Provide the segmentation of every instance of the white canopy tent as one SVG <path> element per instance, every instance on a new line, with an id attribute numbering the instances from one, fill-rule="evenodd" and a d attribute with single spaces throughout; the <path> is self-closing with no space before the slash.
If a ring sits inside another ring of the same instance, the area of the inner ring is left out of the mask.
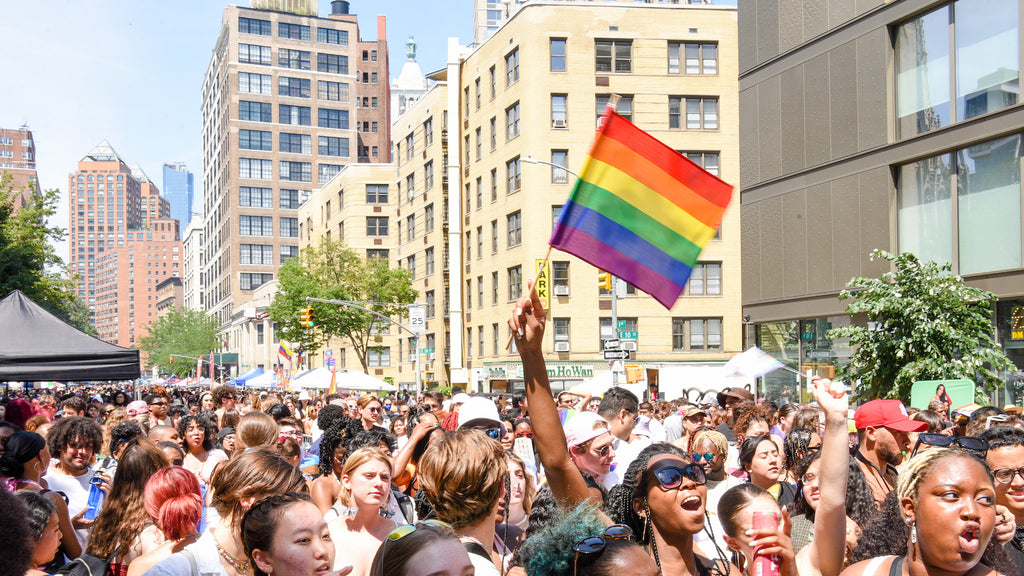
<path id="1" fill-rule="evenodd" d="M 363 391 L 396 391 L 395 386 L 361 372 L 338 372 L 336 376 L 336 388 L 340 390 Z M 324 367 L 319 367 L 301 376 L 296 382 L 300 387 L 312 389 L 329 389 L 332 375 L 331 370 Z"/>
<path id="2" fill-rule="evenodd" d="M 245 381 L 245 387 L 250 388 L 270 388 L 275 386 L 275 373 L 272 371 L 266 371 L 255 377 L 253 377 Z"/>

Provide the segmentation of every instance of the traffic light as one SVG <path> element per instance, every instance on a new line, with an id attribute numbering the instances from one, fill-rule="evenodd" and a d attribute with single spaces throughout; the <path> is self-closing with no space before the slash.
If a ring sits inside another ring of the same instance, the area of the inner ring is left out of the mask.
<path id="1" fill-rule="evenodd" d="M 306 328 L 310 328 L 315 326 L 315 315 L 312 306 L 308 306 L 300 310 L 300 326 Z"/>
<path id="2" fill-rule="evenodd" d="M 600 289 L 607 291 L 611 291 L 612 287 L 612 278 L 610 272 L 599 271 L 598 278 L 598 285 Z"/>

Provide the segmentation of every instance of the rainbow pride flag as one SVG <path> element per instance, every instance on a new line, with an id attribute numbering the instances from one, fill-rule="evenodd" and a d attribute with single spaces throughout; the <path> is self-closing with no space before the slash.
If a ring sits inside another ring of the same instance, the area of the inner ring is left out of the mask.
<path id="1" fill-rule="evenodd" d="M 667 308 L 671 308 L 684 288 L 704 246 L 715 234 L 732 194 L 732 187 L 608 108 L 595 142 L 567 201 L 563 206 L 550 240 L 550 246 L 574 255 L 634 285 L 652 296 Z"/>

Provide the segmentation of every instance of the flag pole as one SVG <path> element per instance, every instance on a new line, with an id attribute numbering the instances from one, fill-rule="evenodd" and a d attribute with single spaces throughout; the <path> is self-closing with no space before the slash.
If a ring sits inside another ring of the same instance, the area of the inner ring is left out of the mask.
<path id="1" fill-rule="evenodd" d="M 553 248 L 549 243 L 547 251 L 543 260 L 537 268 L 538 270 L 542 270 L 546 269 L 548 263 L 552 252 Z M 505 347 L 506 352 L 510 350 L 513 343 L 514 335 L 510 333 L 508 340 Z"/>

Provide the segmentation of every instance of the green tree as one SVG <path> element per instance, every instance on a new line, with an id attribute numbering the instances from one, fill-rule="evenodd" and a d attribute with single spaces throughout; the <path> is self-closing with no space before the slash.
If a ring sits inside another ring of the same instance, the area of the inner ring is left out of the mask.
<path id="1" fill-rule="evenodd" d="M 1015 367 L 993 340 L 992 310 L 995 294 L 965 285 L 961 277 L 953 275 L 949 264 L 921 263 L 914 254 L 905 253 L 898 256 L 876 249 L 870 258 L 883 258 L 893 264 L 893 271 L 882 274 L 879 278 L 853 278 L 839 296 L 840 300 L 853 300 L 846 307 L 851 316 L 864 315 L 869 322 L 876 323 L 872 329 L 857 325 L 845 326 L 828 331 L 829 339 L 848 337 L 855 350 L 847 367 L 840 374 L 862 382 L 858 395 L 864 398 L 897 398 L 908 401 L 913 382 L 921 380 L 952 379 L 969 379 L 989 391 L 1002 381 L 998 373 Z"/>
<path id="2" fill-rule="evenodd" d="M 354 250 L 339 242 L 327 240 L 321 246 L 305 248 L 299 257 L 288 260 L 278 271 L 280 287 L 268 310 L 271 319 L 278 323 L 278 336 L 293 344 L 299 344 L 306 353 L 316 352 L 325 347 L 331 338 L 346 338 L 353 347 L 362 366 L 366 371 L 368 350 L 372 348 L 377 334 L 388 331 L 395 332 L 397 328 L 367 312 L 351 307 L 311 302 L 315 316 L 314 328 L 303 328 L 299 323 L 299 311 L 307 306 L 306 297 L 341 300 L 373 304 L 364 306 L 390 318 L 398 319 L 408 315 L 408 309 L 401 305 L 414 302 L 418 294 L 412 287 L 410 272 L 399 268 L 390 268 L 384 259 L 364 259 Z"/>
<path id="3" fill-rule="evenodd" d="M 60 192 L 56 189 L 41 191 L 31 189 L 26 205 L 15 211 L 15 201 L 19 191 L 13 188 L 13 176 L 4 170 L 0 175 L 0 298 L 17 289 L 48 311 L 80 330 L 96 336 L 96 331 L 88 322 L 88 310 L 83 301 L 75 295 L 73 278 L 67 270 L 64 262 L 56 253 L 52 246 L 64 239 L 66 230 L 46 224 L 56 213 Z"/>
<path id="4" fill-rule="evenodd" d="M 196 361 L 186 358 L 174 358 L 172 363 L 172 354 L 194 357 L 207 354 L 221 347 L 219 332 L 220 323 L 218 319 L 203 312 L 175 306 L 166 314 L 149 325 L 147 335 L 139 339 L 139 349 L 147 354 L 147 368 L 156 366 L 161 373 L 182 376 L 190 375 L 195 369 Z"/>

